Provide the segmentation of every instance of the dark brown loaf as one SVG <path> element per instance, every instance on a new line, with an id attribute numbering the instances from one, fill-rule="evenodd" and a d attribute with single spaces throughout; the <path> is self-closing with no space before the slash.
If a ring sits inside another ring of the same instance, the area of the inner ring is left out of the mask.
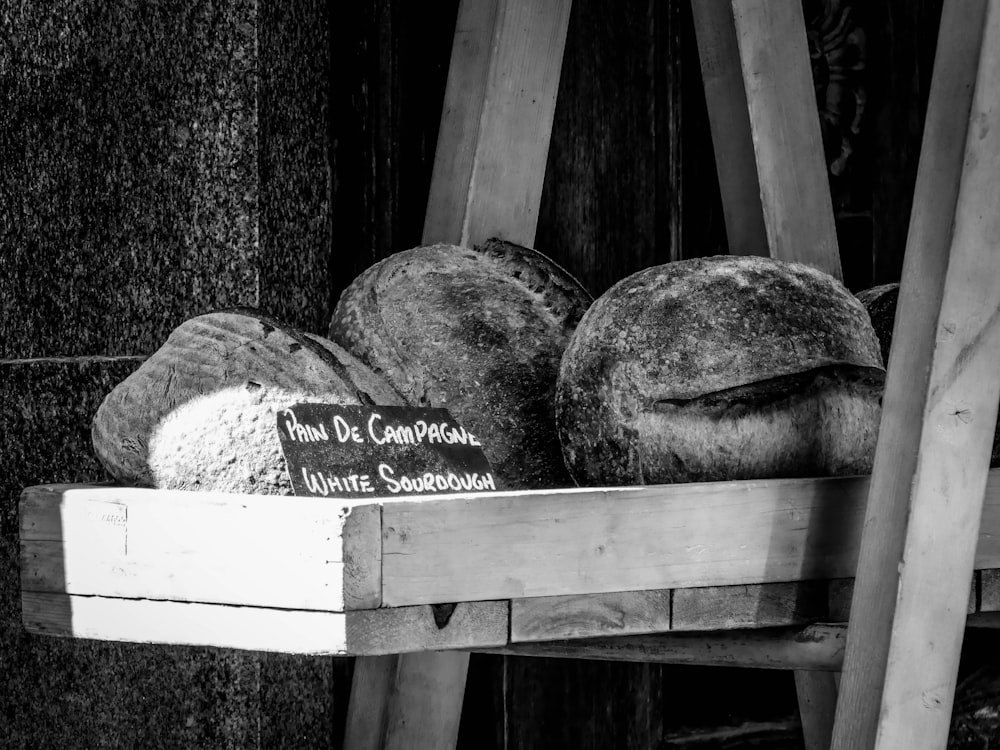
<path id="1" fill-rule="evenodd" d="M 275 412 L 300 400 L 342 404 L 403 404 L 402 399 L 389 384 L 332 342 L 302 334 L 251 310 L 215 312 L 194 318 L 175 329 L 161 348 L 105 398 L 92 423 L 92 441 L 100 461 L 119 482 L 176 489 L 205 489 L 262 494 L 289 494 L 291 490 L 275 427 Z"/>
<path id="2" fill-rule="evenodd" d="M 363 272 L 343 294 L 333 316 L 329 336 L 386 377 L 412 405 L 443 407 L 480 439 L 501 485 L 510 488 L 554 487 L 572 484 L 564 466 L 555 429 L 553 410 L 555 382 L 562 353 L 573 330 L 592 299 L 569 274 L 538 252 L 494 239 L 474 249 L 445 245 L 425 246 L 397 253 Z"/>
<path id="3" fill-rule="evenodd" d="M 868 312 L 876 335 L 878 339 L 883 362 L 887 367 L 899 290 L 899 283 L 891 283 L 878 286 L 860 292 L 856 295 Z"/>
<path id="4" fill-rule="evenodd" d="M 720 480 L 758 477 L 862 473 L 868 471 L 879 421 L 879 393 L 884 376 L 877 341 L 863 306 L 835 279 L 810 267 L 758 257 L 721 256 L 673 263 L 647 269 L 622 280 L 590 306 L 565 352 L 557 386 L 557 422 L 567 464 L 578 483 L 598 485 Z"/>

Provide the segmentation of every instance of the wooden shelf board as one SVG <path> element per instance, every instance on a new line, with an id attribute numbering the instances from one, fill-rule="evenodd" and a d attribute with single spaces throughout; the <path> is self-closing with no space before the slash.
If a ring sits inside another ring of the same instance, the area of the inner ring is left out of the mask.
<path id="1" fill-rule="evenodd" d="M 600 489 L 584 489 L 391 499 L 376 503 L 65 485 L 28 488 L 21 499 L 23 621 L 29 631 L 48 635 L 312 653 L 371 655 L 442 649 L 465 649 L 652 633 L 799 626 L 844 615 L 858 542 L 867 478 L 795 479 Z M 1000 472 L 993 471 L 988 486 L 976 567 L 989 569 L 973 581 L 969 612 L 1000 611 L 1000 527 Z M 461 602 L 445 624 L 436 623 L 431 603 Z"/>

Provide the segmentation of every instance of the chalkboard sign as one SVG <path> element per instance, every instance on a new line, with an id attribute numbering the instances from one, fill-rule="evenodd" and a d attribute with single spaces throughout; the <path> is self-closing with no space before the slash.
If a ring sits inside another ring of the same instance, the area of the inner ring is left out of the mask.
<path id="1" fill-rule="evenodd" d="M 477 439 L 457 423 L 445 409 L 384 406 L 343 406 L 314 403 L 301 403 L 277 412 L 277 427 L 292 486 L 296 495 L 351 498 L 489 491 L 496 489 L 493 473 Z"/>

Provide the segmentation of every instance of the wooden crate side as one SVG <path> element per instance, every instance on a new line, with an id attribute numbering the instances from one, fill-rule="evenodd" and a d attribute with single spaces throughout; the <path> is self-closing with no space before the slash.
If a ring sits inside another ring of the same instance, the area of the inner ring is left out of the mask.
<path id="1" fill-rule="evenodd" d="M 380 510 L 375 508 L 307 498 L 276 497 L 152 490 L 139 488 L 48 486 L 25 489 L 20 506 L 22 587 L 25 591 L 334 611 L 343 611 L 345 607 L 368 608 L 380 605 Z M 352 551 L 344 555 L 345 539 Z"/>

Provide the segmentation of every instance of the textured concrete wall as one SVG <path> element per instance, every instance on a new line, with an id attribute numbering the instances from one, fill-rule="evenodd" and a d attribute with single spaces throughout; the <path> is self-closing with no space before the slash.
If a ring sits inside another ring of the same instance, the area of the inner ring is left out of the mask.
<path id="1" fill-rule="evenodd" d="M 261 306 L 278 318 L 320 332 L 328 313 L 329 200 L 327 84 L 329 27 L 325 2 L 271 0 L 166 0 L 162 2 L 85 0 L 35 3 L 23 1 L 0 6 L 0 748 L 250 748 L 329 747 L 341 717 L 349 664 L 331 660 L 206 649 L 157 647 L 32 637 L 21 630 L 17 554 L 17 498 L 22 487 L 36 483 L 103 479 L 89 441 L 89 421 L 104 395 L 160 345 L 173 326 L 197 313 L 234 305 Z"/>

